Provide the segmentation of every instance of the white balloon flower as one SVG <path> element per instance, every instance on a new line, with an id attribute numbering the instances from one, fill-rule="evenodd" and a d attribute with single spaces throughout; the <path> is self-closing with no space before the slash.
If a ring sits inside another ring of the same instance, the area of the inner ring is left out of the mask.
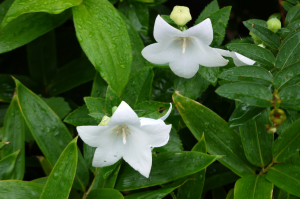
<path id="1" fill-rule="evenodd" d="M 81 126 L 77 127 L 78 134 L 84 142 L 90 146 L 97 147 L 94 156 L 92 164 L 95 167 L 104 167 L 112 165 L 122 158 L 132 167 L 144 176 L 148 178 L 149 176 L 152 164 L 152 151 L 153 147 L 159 147 L 167 144 L 172 125 L 167 125 L 163 122 L 169 115 L 172 109 L 172 103 L 167 113 L 161 118 L 156 120 L 154 119 L 139 117 L 137 115 L 126 102 L 122 101 L 108 122 L 107 126 Z"/>
<path id="2" fill-rule="evenodd" d="M 256 62 L 240 54 L 235 52 L 231 52 L 227 50 L 219 49 L 215 48 L 216 51 L 221 55 L 226 57 L 230 57 L 233 58 L 234 64 L 237 66 L 252 65 Z"/>
<path id="3" fill-rule="evenodd" d="M 178 76 L 185 78 L 192 78 L 197 72 L 200 65 L 208 67 L 215 67 L 227 65 L 228 61 L 221 56 L 215 49 L 209 46 L 213 40 L 213 31 L 211 22 L 209 18 L 185 31 L 181 31 L 173 27 L 158 15 L 155 22 L 154 29 L 154 38 L 159 43 L 151 44 L 143 49 L 142 54 L 149 62 L 160 65 L 168 64 L 173 72 Z"/>

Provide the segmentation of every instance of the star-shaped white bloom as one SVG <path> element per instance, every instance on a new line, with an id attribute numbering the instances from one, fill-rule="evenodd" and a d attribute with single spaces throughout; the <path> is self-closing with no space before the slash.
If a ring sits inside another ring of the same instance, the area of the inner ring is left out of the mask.
<path id="1" fill-rule="evenodd" d="M 106 126 L 81 126 L 77 127 L 78 134 L 84 142 L 90 146 L 97 147 L 94 156 L 92 164 L 95 167 L 104 167 L 112 165 L 122 158 L 132 167 L 144 176 L 148 178 L 149 176 L 152 164 L 152 151 L 153 147 L 159 147 L 167 144 L 172 125 L 167 125 L 163 122 L 169 115 L 172 109 L 172 105 L 170 103 L 170 107 L 167 113 L 161 118 L 156 120 L 154 119 L 139 117 L 137 115 L 126 102 L 123 101 L 114 113 Z"/>
<path id="2" fill-rule="evenodd" d="M 220 49 L 214 48 L 220 55 L 227 57 L 232 57 L 235 65 L 237 66 L 252 65 L 256 62 L 240 54 L 235 52 L 231 52 L 227 50 Z"/>
<path id="3" fill-rule="evenodd" d="M 200 65 L 208 67 L 227 66 L 228 61 L 221 56 L 215 49 L 209 46 L 213 40 L 213 31 L 210 19 L 207 19 L 200 23 L 184 31 L 181 31 L 171 26 L 159 16 L 157 16 L 154 27 L 154 38 L 159 43 L 151 44 L 143 49 L 142 54 L 149 62 L 160 65 L 168 64 L 173 72 L 180 77 L 189 78 L 193 77 L 197 72 Z"/>

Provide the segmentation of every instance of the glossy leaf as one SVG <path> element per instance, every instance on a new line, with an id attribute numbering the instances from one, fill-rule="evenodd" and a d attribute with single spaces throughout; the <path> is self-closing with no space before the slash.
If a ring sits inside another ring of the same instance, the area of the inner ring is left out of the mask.
<path id="1" fill-rule="evenodd" d="M 19 17 L 11 22 L 1 31 L 0 38 L 0 53 L 7 52 L 24 45 L 64 23 L 71 15 L 70 9 L 58 15 L 51 15 L 47 13 L 32 13 L 23 15 Z M 1 23 L 7 11 L 14 1 L 15 0 L 7 0 L 0 4 L 0 21 Z"/>
<path id="2" fill-rule="evenodd" d="M 96 73 L 93 84 L 92 90 L 91 97 L 105 98 L 107 87 L 108 86 L 104 79 L 101 77 L 99 73 Z"/>
<path id="3" fill-rule="evenodd" d="M 192 100 L 175 93 L 173 96 L 173 100 L 183 119 L 185 123 L 189 128 L 195 137 L 200 141 L 203 131 L 206 139 L 207 149 L 208 152 L 213 155 L 219 154 L 226 155 L 219 160 L 222 164 L 231 169 L 232 171 L 241 176 L 253 174 L 256 168 L 248 162 L 243 151 L 241 139 L 240 135 L 235 131 L 229 128 L 227 123 L 220 117 L 212 111 L 204 106 Z"/>
<path id="4" fill-rule="evenodd" d="M 110 168 L 106 169 L 108 168 L 97 168 L 96 173 L 95 179 L 93 185 L 92 190 L 102 188 L 114 188 L 115 186 L 118 175 L 121 165 L 121 160 L 114 165 L 108 167 Z M 109 174 L 107 171 L 109 170 L 107 169 L 112 169 L 110 170 L 111 172 Z M 108 174 L 106 177 L 105 174 Z"/>
<path id="5" fill-rule="evenodd" d="M 271 101 L 273 98 L 271 91 L 268 88 L 258 84 L 250 83 L 241 83 L 240 82 L 236 83 L 226 84 L 219 87 L 216 91 L 216 93 L 223 97 L 224 97 L 238 101 L 243 103 L 247 103 L 254 106 L 261 107 L 271 107 L 272 105 Z"/>
<path id="6" fill-rule="evenodd" d="M 230 43 L 232 44 L 228 44 L 226 47 L 231 50 L 239 53 L 255 61 L 264 65 L 274 67 L 275 65 L 275 58 L 273 54 L 268 50 L 264 48 L 262 48 L 258 46 L 253 44 L 241 43 Z"/>
<path id="7" fill-rule="evenodd" d="M 279 127 L 277 131 L 278 136 L 279 135 L 281 134 L 290 126 L 297 120 L 300 118 L 300 116 L 298 112 L 297 111 L 285 110 L 285 115 L 286 113 L 287 118 Z"/>
<path id="8" fill-rule="evenodd" d="M 64 122 L 71 124 L 75 126 L 93 125 L 97 125 L 99 124 L 93 117 L 89 116 L 89 112 L 90 113 L 86 105 L 80 107 L 68 115 L 64 120 Z"/>
<path id="9" fill-rule="evenodd" d="M 226 197 L 226 199 L 234 199 L 234 189 L 231 189 L 228 193 Z"/>
<path id="10" fill-rule="evenodd" d="M 249 121 L 244 124 L 239 128 L 245 154 L 250 163 L 257 166 L 264 167 L 268 165 L 271 162 L 272 158 L 272 149 L 274 137 L 274 135 L 268 134 L 266 129 L 266 125 L 272 126 L 272 124 L 269 119 L 270 113 L 271 112 L 267 109 L 254 121 Z"/>
<path id="11" fill-rule="evenodd" d="M 25 120 L 32 134 L 41 150 L 52 166 L 54 166 L 64 148 L 67 146 L 72 138 L 67 128 L 55 114 L 46 104 L 45 102 L 25 87 L 17 80 L 15 80 L 17 87 L 17 93 L 19 106 Z M 76 175 L 77 177 L 74 186 L 78 189 L 84 189 L 88 182 L 88 170 L 85 163 L 81 153 L 78 152 L 78 167 Z"/>
<path id="12" fill-rule="evenodd" d="M 40 198 L 43 199 L 51 199 L 55 198 L 60 199 L 67 199 L 69 196 L 70 191 L 72 186 L 76 171 L 77 165 L 78 154 L 77 149 L 77 141 L 78 137 L 77 137 L 73 140 L 72 140 L 64 150 L 57 161 L 45 185 Z"/>
<path id="13" fill-rule="evenodd" d="M 279 136 L 275 141 L 273 147 L 273 157 L 275 162 L 281 162 L 288 158 L 296 152 L 299 151 L 300 133 L 300 119 L 299 119 L 290 126 L 282 133 Z"/>
<path id="14" fill-rule="evenodd" d="M 65 0 L 61 1 L 51 0 L 46 0 L 42 2 L 37 0 L 34 1 L 30 0 L 15 0 L 14 2 L 9 9 L 6 14 L 1 25 L 2 30 L 5 25 L 21 15 L 26 14 L 24 13 L 45 12 L 51 14 L 58 14 L 69 8 L 73 6 L 79 5 L 82 1 L 83 0 Z"/>
<path id="15" fill-rule="evenodd" d="M 149 19 L 149 11 L 147 6 L 143 3 L 130 0 L 123 0 L 123 1 L 119 3 L 118 8 L 128 19 L 135 29 L 137 31 L 145 35 L 149 34 L 148 33 Z"/>
<path id="16" fill-rule="evenodd" d="M 135 107 L 135 105 L 144 101 L 147 101 L 151 99 L 152 89 L 152 83 L 154 75 L 154 74 L 151 68 L 147 68 L 140 70 L 131 76 L 128 81 L 127 84 L 124 89 L 121 96 L 121 99 L 127 102 L 131 107 Z"/>
<path id="17" fill-rule="evenodd" d="M 300 19 L 300 7 L 299 5 L 295 5 L 297 6 L 292 7 L 289 11 L 286 16 L 285 22 L 285 26 L 287 26 L 291 24 L 293 22 Z"/>
<path id="18" fill-rule="evenodd" d="M 39 199 L 41 193 L 43 189 L 44 185 L 32 182 L 21 181 L 13 180 L 9 180 L 5 181 L 0 181 L 0 194 L 2 198 L 9 199 Z"/>
<path id="19" fill-rule="evenodd" d="M 280 42 L 280 38 L 273 32 L 266 27 L 262 26 L 261 25 L 256 23 L 256 20 L 249 20 L 242 23 L 261 40 L 270 47 L 277 50 L 278 48 L 279 50 Z"/>
<path id="20" fill-rule="evenodd" d="M 274 183 L 277 187 L 299 197 L 300 197 L 300 168 L 297 166 L 286 164 L 278 164 L 272 167 L 271 167 L 267 173 L 266 177 L 270 182 Z"/>
<path id="21" fill-rule="evenodd" d="M 209 15 L 219 10 L 218 0 L 217 2 L 217 0 L 213 0 L 210 4 L 209 3 L 201 13 L 197 19 L 195 23 L 196 24 L 198 24 L 204 20 L 209 17 Z"/>
<path id="22" fill-rule="evenodd" d="M 49 95 L 54 96 L 67 91 L 73 88 L 82 84 L 90 81 L 94 79 L 96 73 L 94 68 L 90 62 L 86 57 L 82 57 L 73 61 L 61 68 L 60 69 L 49 86 Z"/>
<path id="23" fill-rule="evenodd" d="M 0 74 L 0 102 L 10 102 L 13 96 L 14 89 L 15 87 L 13 83 L 13 81 L 10 75 L 8 75 Z"/>
<path id="24" fill-rule="evenodd" d="M 57 67 L 57 63 L 55 39 L 55 32 L 53 31 L 49 31 L 51 32 L 45 34 L 31 42 L 27 45 L 28 62 L 29 72 L 31 77 L 34 81 L 38 82 L 43 85 L 44 85 L 45 88 L 48 87 L 56 73 Z M 19 0 L 15 1 L 13 5 L 19 5 L 15 3 Z"/>
<path id="25" fill-rule="evenodd" d="M 105 199 L 124 199 L 123 195 L 119 192 L 117 190 L 104 188 L 102 189 L 96 189 L 91 191 L 86 199 L 100 199 L 98 198 Z"/>
<path id="26" fill-rule="evenodd" d="M 85 143 L 83 143 L 83 150 L 84 158 L 90 170 L 94 173 L 95 173 L 96 169 L 96 168 L 92 166 L 92 163 L 94 155 L 96 148 L 97 147 L 92 147 L 88 145 Z"/>
<path id="27" fill-rule="evenodd" d="M 9 155 L 8 155 L 2 159 L 1 158 L 0 165 L 0 180 L 4 180 L 11 179 L 12 177 L 13 172 L 17 158 L 19 154 L 20 150 L 19 150 L 12 153 Z"/>
<path id="28" fill-rule="evenodd" d="M 112 108 L 115 106 L 117 106 L 117 108 L 122 101 L 121 99 L 117 94 L 111 87 L 112 86 L 108 86 L 106 95 L 105 104 L 105 110 L 108 112 L 106 112 L 108 116 L 111 116 L 112 114 Z"/>
<path id="29" fill-rule="evenodd" d="M 190 98 L 195 99 L 199 97 L 208 87 L 210 83 L 206 80 L 198 73 L 196 75 L 189 79 L 178 77 L 175 78 L 174 85 L 174 89 L 181 93 L 181 94 Z"/>
<path id="30" fill-rule="evenodd" d="M 275 89 L 280 89 L 284 88 L 288 86 L 292 86 L 296 84 L 300 83 L 300 62 L 297 62 L 288 66 L 282 70 L 278 72 L 278 73 L 274 78 L 274 85 Z"/>
<path id="31" fill-rule="evenodd" d="M 130 45 L 130 39 L 124 22 L 118 13 L 118 12 L 111 3 L 105 0 L 86 0 L 81 4 L 73 8 L 73 14 L 77 37 L 81 45 L 87 56 L 96 69 L 115 91 L 120 95 L 128 80 L 132 58 L 132 53 Z"/>
<path id="32" fill-rule="evenodd" d="M 159 102 L 153 101 L 147 101 L 137 104 L 135 107 L 135 111 L 139 117 L 145 117 L 154 119 L 158 119 L 162 117 L 166 114 L 170 106 L 170 103 Z"/>
<path id="33" fill-rule="evenodd" d="M 199 69 L 198 72 L 203 78 L 209 82 L 214 86 L 216 86 L 219 74 L 219 67 L 206 67 L 199 65 Z"/>
<path id="34" fill-rule="evenodd" d="M 139 193 L 132 194 L 125 196 L 125 199 L 161 199 L 163 198 L 176 189 L 176 188 L 181 187 L 187 183 L 185 183 L 186 181 L 184 180 L 178 180 L 173 183 L 162 187 L 162 188 L 152 191 L 147 191 Z M 179 198 L 178 195 L 177 198 Z"/>
<path id="35" fill-rule="evenodd" d="M 0 142 L 0 149 L 1 151 L 2 147 L 10 143 L 8 142 Z"/>
<path id="36" fill-rule="evenodd" d="M 17 99 L 17 96 L 14 96 L 12 101 L 7 112 L 3 129 L 3 136 L 2 141 L 5 142 L 10 142 L 10 144 L 6 146 L 2 149 L 2 158 L 6 157 L 13 153 L 17 151 L 21 151 L 20 152 L 17 158 L 11 178 L 12 179 L 22 180 L 24 176 L 25 170 L 25 125 L 26 125 L 21 112 L 20 111 Z"/>
<path id="37" fill-rule="evenodd" d="M 281 90 L 279 94 L 281 100 L 280 107 L 282 107 L 288 109 L 300 110 L 300 91 L 299 93 L 300 86 L 289 86 L 291 87 L 287 87 Z"/>
<path id="38" fill-rule="evenodd" d="M 0 126 L 4 126 L 3 125 L 5 119 L 6 113 L 8 109 L 8 105 L 0 105 Z"/>
<path id="39" fill-rule="evenodd" d="M 84 99 L 86 104 L 88 108 L 90 113 L 98 113 L 100 118 L 100 119 L 106 115 L 104 114 L 108 111 L 105 110 L 105 99 L 101 98 L 85 97 Z"/>
<path id="40" fill-rule="evenodd" d="M 288 12 L 291 10 L 292 7 L 293 9 L 293 5 L 290 3 L 286 1 L 282 1 L 281 3 L 284 9 Z"/>
<path id="41" fill-rule="evenodd" d="M 299 152 L 294 153 L 292 156 L 291 156 L 283 161 L 283 163 L 292 164 L 290 165 L 300 166 L 300 159 Z"/>
<path id="42" fill-rule="evenodd" d="M 272 85 L 273 79 L 272 74 L 267 70 L 261 67 L 255 66 L 239 66 L 241 67 L 236 67 L 226 70 L 220 74 L 219 78 L 222 79 L 230 81 L 235 81 L 233 82 L 239 81 L 246 82 L 250 82 L 262 84 L 269 86 Z"/>
<path id="43" fill-rule="evenodd" d="M 203 191 L 206 192 L 213 189 L 220 187 L 236 182 L 240 177 L 231 171 L 230 170 L 228 171 L 220 172 L 215 174 L 211 176 L 205 176 L 205 182 L 204 186 Z"/>
<path id="44" fill-rule="evenodd" d="M 264 178 L 264 176 L 258 175 L 249 175 L 251 176 L 246 176 L 238 180 L 235 185 L 234 190 L 234 198 L 237 199 L 250 199 L 257 198 L 272 199 L 273 189 L 273 184 Z"/>
<path id="45" fill-rule="evenodd" d="M 138 70 L 143 69 L 146 65 L 146 61 L 142 55 L 141 52 L 145 46 L 141 38 L 133 25 L 129 20 L 124 14 L 120 13 L 120 15 L 124 21 L 126 25 L 130 40 L 131 44 L 132 52 L 132 62 L 131 66 L 130 75 L 135 74 Z"/>
<path id="46" fill-rule="evenodd" d="M 231 116 L 228 123 L 229 127 L 232 128 L 243 125 L 245 123 L 253 118 L 255 118 L 260 115 L 263 110 L 265 110 L 265 108 L 262 108 L 243 103 L 239 103 L 234 111 Z"/>
<path id="47" fill-rule="evenodd" d="M 42 168 L 43 169 L 45 174 L 47 175 L 45 176 L 49 176 L 53 168 L 53 167 L 49 162 L 44 156 L 37 156 L 37 158 L 39 161 Z"/>
<path id="48" fill-rule="evenodd" d="M 149 178 L 146 178 L 132 168 L 128 164 L 124 164 L 119 173 L 115 188 L 119 190 L 131 190 L 138 189 L 142 187 L 146 187 L 153 186 L 173 181 L 180 178 L 197 172 L 203 169 L 209 165 L 213 162 L 222 156 L 218 156 L 208 155 L 203 153 L 197 152 L 185 152 L 173 153 L 167 152 L 169 153 L 162 153 L 152 156 L 152 165 L 151 172 Z"/>
<path id="49" fill-rule="evenodd" d="M 65 98 L 59 97 L 54 97 L 50 98 L 42 98 L 42 100 L 46 102 L 48 106 L 52 109 L 59 118 L 62 119 L 71 111 L 71 109 L 69 105 L 64 99 Z"/>
<path id="50" fill-rule="evenodd" d="M 280 49 L 277 55 L 275 64 L 276 68 L 282 69 L 298 61 L 298 56 L 300 52 L 300 30 L 298 30 L 291 34 L 281 43 L 280 48 Z"/>
<path id="51" fill-rule="evenodd" d="M 178 189 L 177 196 L 178 199 L 201 199 L 201 197 L 205 180 L 205 170 L 203 170 L 189 176 L 189 178 L 194 179 L 189 181 L 184 184 Z M 204 153 L 207 153 L 206 143 L 205 141 L 204 132 L 202 137 L 197 144 L 193 147 L 192 151 L 196 151 Z"/>

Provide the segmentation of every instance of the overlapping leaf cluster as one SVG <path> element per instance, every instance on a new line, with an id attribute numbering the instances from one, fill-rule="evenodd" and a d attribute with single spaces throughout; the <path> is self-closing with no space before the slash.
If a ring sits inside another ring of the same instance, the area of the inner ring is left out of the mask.
<path id="1" fill-rule="evenodd" d="M 167 66 L 159 66 L 149 63 L 142 57 L 141 52 L 145 45 L 153 43 L 153 23 L 157 14 L 164 14 L 163 18 L 172 25 L 168 14 L 172 11 L 163 4 L 166 0 L 109 0 L 4 0 L 0 5 L 0 60 L 17 54 L 15 49 L 23 49 L 27 57 L 28 71 L 15 74 L 0 74 L 0 198 L 26 199 L 43 198 L 133 199 L 164 198 L 172 197 L 180 199 L 225 198 L 245 199 L 250 198 L 300 198 L 300 117 L 298 112 L 300 108 L 300 8 L 298 0 L 283 1 L 282 5 L 287 12 L 287 16 L 276 14 L 270 17 L 285 18 L 284 25 L 276 34 L 267 28 L 267 21 L 252 19 L 243 23 L 261 41 L 265 48 L 255 44 L 252 38 L 234 40 L 224 46 L 225 31 L 232 7 L 219 8 L 217 0 L 212 1 L 196 20 L 195 25 L 210 17 L 215 35 L 211 46 L 235 51 L 255 61 L 256 65 L 236 67 L 231 59 L 226 67 L 209 68 L 202 66 L 192 79 L 177 78 Z M 93 168 L 92 161 L 95 149 L 78 140 L 75 126 L 88 125 L 98 125 L 103 117 L 112 115 L 112 108 L 118 105 L 125 100 L 140 117 L 159 118 L 164 115 L 172 100 L 176 106 L 166 122 L 173 125 L 168 144 L 162 147 L 153 149 L 153 160 L 150 178 L 145 178 L 122 160 L 111 166 L 103 168 Z M 286 119 L 279 123 L 273 110 L 283 110 Z M 71 35 L 59 30 L 61 24 L 71 24 Z M 59 42 L 69 39 L 71 46 L 62 50 Z M 275 132 L 270 132 L 268 128 L 275 128 Z"/>

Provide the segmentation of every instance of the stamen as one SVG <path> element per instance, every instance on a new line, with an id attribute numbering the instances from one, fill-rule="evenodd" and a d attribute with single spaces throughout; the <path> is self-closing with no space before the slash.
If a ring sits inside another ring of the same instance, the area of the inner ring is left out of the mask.
<path id="1" fill-rule="evenodd" d="M 126 144 L 126 137 L 125 128 L 122 128 L 122 131 L 123 143 Z"/>
<path id="2" fill-rule="evenodd" d="M 184 55 L 186 48 L 186 38 L 184 36 L 183 41 L 183 43 L 182 48 L 183 48 L 182 52 Z"/>
<path id="3" fill-rule="evenodd" d="M 131 134 L 127 125 L 123 124 L 121 125 L 120 125 L 116 127 L 112 130 L 113 133 L 117 133 L 117 136 L 121 134 L 122 134 L 123 142 L 123 144 L 126 144 L 127 140 L 126 142 L 126 135 L 130 135 Z"/>

